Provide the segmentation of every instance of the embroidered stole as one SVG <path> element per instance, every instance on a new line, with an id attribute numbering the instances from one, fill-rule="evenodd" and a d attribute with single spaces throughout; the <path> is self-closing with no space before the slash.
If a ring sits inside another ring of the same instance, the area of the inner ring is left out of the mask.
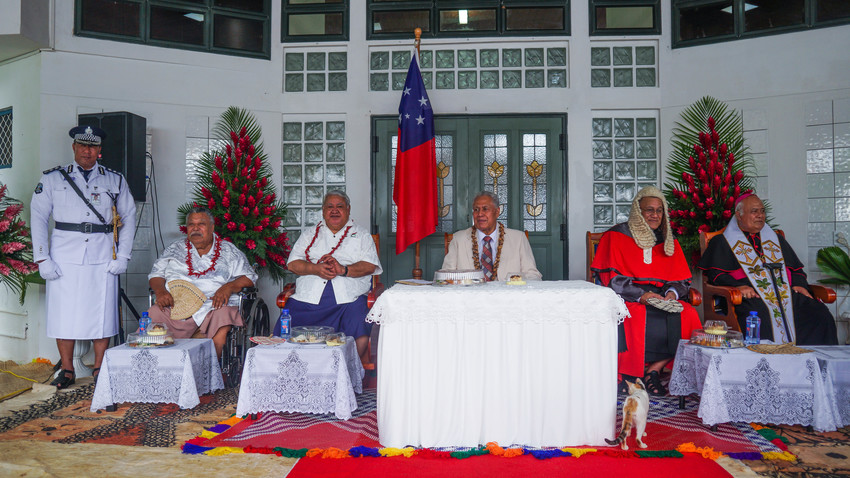
<path id="1" fill-rule="evenodd" d="M 765 225 L 760 232 L 763 256 L 759 256 L 752 245 L 738 226 L 737 220 L 733 217 L 723 234 L 736 258 L 745 274 L 767 307 L 771 317 L 761 319 L 770 323 L 773 331 L 773 339 L 775 343 L 796 343 L 793 308 L 791 302 L 791 293 L 790 278 L 787 273 L 778 237 L 770 227 Z M 781 263 L 781 269 L 777 273 L 783 281 L 774 288 L 770 271 L 764 267 L 764 263 Z M 790 336 L 786 330 L 780 307 L 785 310 L 785 315 Z M 778 301 L 776 293 L 777 288 L 780 296 Z"/>

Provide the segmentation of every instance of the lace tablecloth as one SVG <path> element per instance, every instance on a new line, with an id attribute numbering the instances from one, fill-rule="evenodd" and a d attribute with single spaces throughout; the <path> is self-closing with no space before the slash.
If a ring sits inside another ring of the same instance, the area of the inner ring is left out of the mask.
<path id="1" fill-rule="evenodd" d="M 521 287 L 492 283 L 480 286 L 454 287 L 396 285 L 384 292 L 373 306 L 369 319 L 380 324 L 377 406 L 380 444 L 391 447 L 414 446 L 431 447 L 476 446 L 493 440 L 504 446 L 511 444 L 537 446 L 601 445 L 615 434 L 616 390 L 617 322 L 628 314 L 623 302 L 612 290 L 581 281 L 531 282 Z"/>
<path id="2" fill-rule="evenodd" d="M 833 417 L 839 427 L 850 426 L 850 346 L 806 346 L 805 348 L 814 350 L 820 365 L 826 388 L 826 392 L 831 402 Z"/>
<path id="3" fill-rule="evenodd" d="M 319 344 L 300 344 L 284 343 L 272 345 L 258 345 L 248 350 L 242 377 L 236 414 L 240 416 L 266 411 L 314 413 L 333 413 L 338 418 L 345 420 L 350 418 L 357 407 L 355 393 L 361 393 L 365 372 L 358 356 L 354 339 L 347 336 L 345 346 L 330 346 Z"/>
<path id="4" fill-rule="evenodd" d="M 840 426 L 835 419 L 836 409 L 831 377 L 824 361 L 822 370 L 819 353 L 808 353 L 791 355 L 773 354 L 760 354 L 743 348 L 735 349 L 715 349 L 691 344 L 685 339 L 679 343 L 669 387 L 670 394 L 682 396 L 697 392 L 701 396 L 698 414 L 705 424 L 712 425 L 728 422 L 749 422 L 813 426 L 817 431 L 831 431 Z"/>
<path id="5" fill-rule="evenodd" d="M 92 400 L 91 412 L 119 403 L 130 402 L 175 403 L 182 409 L 192 408 L 200 403 L 199 396 L 225 387 L 212 339 L 177 339 L 174 346 L 159 348 L 133 348 L 125 344 L 107 349 Z"/>

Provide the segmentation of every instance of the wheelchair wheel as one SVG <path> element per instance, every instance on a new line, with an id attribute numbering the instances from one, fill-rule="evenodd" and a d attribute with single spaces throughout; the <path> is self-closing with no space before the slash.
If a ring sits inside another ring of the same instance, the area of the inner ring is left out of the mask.
<path id="1" fill-rule="evenodd" d="M 224 349 L 222 353 L 221 367 L 226 388 L 234 388 L 240 384 L 242 370 L 245 354 L 245 327 L 234 327 L 228 334 Z"/>
<path id="2" fill-rule="evenodd" d="M 270 335 L 271 326 L 270 323 L 270 315 L 268 307 L 262 299 L 259 299 L 259 303 L 257 307 L 255 317 L 254 315 L 251 331 L 251 336 L 266 336 Z"/>

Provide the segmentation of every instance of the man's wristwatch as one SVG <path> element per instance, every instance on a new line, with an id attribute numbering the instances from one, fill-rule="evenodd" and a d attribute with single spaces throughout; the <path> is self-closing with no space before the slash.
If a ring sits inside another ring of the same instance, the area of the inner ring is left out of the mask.
<path id="1" fill-rule="evenodd" d="M 344 266 L 345 270 L 343 275 L 347 277 L 349 273 L 349 268 L 348 266 Z"/>

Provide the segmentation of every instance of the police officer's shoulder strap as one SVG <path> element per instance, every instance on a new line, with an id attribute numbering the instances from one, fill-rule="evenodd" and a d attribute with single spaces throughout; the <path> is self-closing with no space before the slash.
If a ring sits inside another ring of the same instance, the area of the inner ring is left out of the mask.
<path id="1" fill-rule="evenodd" d="M 49 174 L 49 173 L 63 169 L 62 166 L 56 166 L 56 167 L 46 170 L 43 171 L 43 174 Z"/>
<path id="2" fill-rule="evenodd" d="M 70 185 L 75 192 L 83 201 L 86 205 L 96 216 L 103 224 L 107 224 L 105 218 L 99 213 L 85 196 L 69 175 L 64 169 L 60 169 L 61 173 L 65 179 Z"/>

